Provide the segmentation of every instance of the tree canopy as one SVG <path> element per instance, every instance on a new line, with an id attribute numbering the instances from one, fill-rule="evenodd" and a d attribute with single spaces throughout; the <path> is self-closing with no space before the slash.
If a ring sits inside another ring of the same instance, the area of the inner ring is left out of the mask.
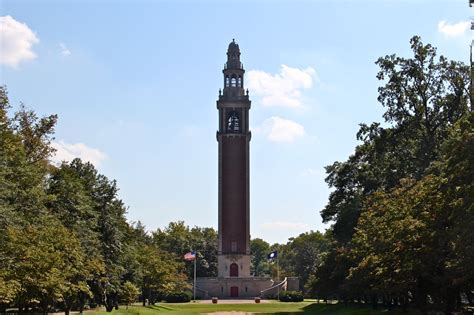
<path id="1" fill-rule="evenodd" d="M 470 295 L 474 285 L 472 273 L 466 270 L 466 266 L 472 266 L 472 244 L 474 240 L 472 232 L 472 204 L 473 114 L 469 105 L 469 67 L 460 62 L 449 61 L 443 56 L 437 57 L 436 49 L 429 44 L 424 45 L 419 37 L 415 36 L 410 40 L 413 57 L 407 58 L 391 55 L 379 58 L 376 62 L 380 69 L 376 77 L 384 83 L 379 89 L 379 101 L 386 110 L 383 116 L 385 123 L 361 124 L 356 138 L 361 142 L 345 162 L 336 162 L 326 167 L 328 185 L 333 188 L 328 203 L 321 213 L 324 222 L 333 222 L 331 233 L 334 240 L 323 265 L 316 272 L 311 284 L 313 291 L 324 297 L 335 296 L 345 300 L 354 299 L 369 299 L 375 304 L 382 297 L 388 306 L 414 303 L 423 313 L 430 309 L 450 312 L 461 308 L 460 293 Z"/>

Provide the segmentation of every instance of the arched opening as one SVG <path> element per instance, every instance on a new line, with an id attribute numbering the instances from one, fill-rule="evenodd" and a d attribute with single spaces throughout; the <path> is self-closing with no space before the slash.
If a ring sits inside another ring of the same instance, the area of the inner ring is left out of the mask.
<path id="1" fill-rule="evenodd" d="M 228 75 L 225 79 L 225 86 L 228 87 L 230 86 L 230 81 Z"/>
<path id="2" fill-rule="evenodd" d="M 242 87 L 242 79 L 239 75 L 238 82 L 238 87 Z"/>
<path id="3" fill-rule="evenodd" d="M 238 265 L 236 263 L 232 263 L 230 266 L 230 277 L 238 277 Z"/>
<path id="4" fill-rule="evenodd" d="M 237 85 L 237 79 L 234 77 L 232 77 L 231 80 L 231 87 L 236 87 Z"/>
<path id="5" fill-rule="evenodd" d="M 227 119 L 227 131 L 230 132 L 236 133 L 240 132 L 240 122 L 238 113 L 234 111 L 230 112 Z"/>

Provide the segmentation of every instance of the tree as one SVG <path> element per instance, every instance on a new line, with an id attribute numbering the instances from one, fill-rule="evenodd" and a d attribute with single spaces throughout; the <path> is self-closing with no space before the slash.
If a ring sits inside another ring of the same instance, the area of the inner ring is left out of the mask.
<path id="1" fill-rule="evenodd" d="M 251 239 L 250 246 L 252 256 L 251 263 L 251 272 L 254 276 L 258 277 L 262 277 L 270 274 L 268 261 L 267 256 L 270 252 L 270 246 L 267 242 L 259 238 Z"/>
<path id="2" fill-rule="evenodd" d="M 280 265 L 285 271 L 287 275 L 297 276 L 300 281 L 300 289 L 304 289 L 310 275 L 315 273 L 317 269 L 322 264 L 324 256 L 328 249 L 329 242 L 324 235 L 318 231 L 314 232 L 309 232 L 303 233 L 294 238 L 290 238 L 280 256 Z"/>
<path id="3" fill-rule="evenodd" d="M 127 307 L 125 308 L 128 309 L 128 306 L 135 302 L 137 298 L 137 297 L 140 293 L 139 289 L 132 283 L 128 281 L 126 281 L 122 286 L 120 292 L 121 300 L 126 303 Z"/>
<path id="4" fill-rule="evenodd" d="M 419 37 L 415 36 L 410 41 L 413 54 L 413 58 L 405 58 L 392 55 L 379 58 L 376 63 L 380 68 L 377 78 L 385 81 L 385 85 L 380 87 L 378 100 L 387 109 L 383 117 L 390 127 L 382 128 L 379 123 L 373 123 L 369 126 L 362 123 L 356 138 L 364 143 L 356 147 L 355 152 L 346 162 L 336 162 L 326 168 L 327 175 L 326 182 L 335 189 L 330 195 L 328 203 L 321 213 L 324 222 L 334 220 L 334 235 L 337 240 L 343 242 L 350 241 L 361 210 L 363 198 L 380 189 L 388 190 L 396 186 L 402 178 L 410 177 L 418 179 L 424 175 L 431 162 L 439 158 L 439 149 L 447 134 L 449 127 L 467 113 L 469 98 L 469 68 L 460 62 L 449 61 L 441 55 L 436 61 L 436 49 L 428 44 L 424 46 Z"/>
<path id="5" fill-rule="evenodd" d="M 353 241 L 355 246 L 353 253 L 357 266 L 351 269 L 351 276 L 355 277 L 362 273 L 363 279 L 370 275 L 369 285 L 379 292 L 384 292 L 395 297 L 406 297 L 409 291 L 413 293 L 418 306 L 422 311 L 426 311 L 426 298 L 434 286 L 445 285 L 438 275 L 438 272 L 445 262 L 444 248 L 442 241 L 444 231 L 439 230 L 437 226 L 442 220 L 444 210 L 440 207 L 443 203 L 439 178 L 428 176 L 419 181 L 409 180 L 402 181 L 400 187 L 396 188 L 389 192 L 380 192 L 373 194 L 368 201 L 367 206 L 361 216 Z"/>
<path id="6" fill-rule="evenodd" d="M 95 208 L 93 192 L 88 190 L 89 181 L 94 181 L 96 177 L 83 176 L 82 168 L 91 168 L 90 172 L 96 174 L 92 165 L 83 164 L 78 158 L 70 163 L 63 163 L 57 168 L 52 169 L 51 174 L 48 179 L 47 192 L 50 197 L 47 206 L 50 212 L 62 222 L 64 226 L 73 231 L 77 234 L 85 251 L 90 259 L 101 259 L 100 246 L 100 236 L 98 228 L 99 215 Z"/>
<path id="7" fill-rule="evenodd" d="M 91 163 L 84 163 L 79 159 L 75 159 L 69 163 L 62 163 L 60 167 L 53 170 L 48 182 L 48 191 L 50 198 L 47 205 L 51 212 L 66 226 L 79 235 L 83 248 L 100 272 L 96 272 L 94 278 L 89 282 L 97 302 L 105 304 L 108 311 L 112 310 L 114 306 L 118 306 L 118 295 L 122 277 L 126 272 L 124 261 L 125 248 L 127 247 L 125 236 L 129 228 L 125 216 L 126 209 L 123 203 L 118 197 L 118 188 L 116 182 L 99 173 Z"/>
<path id="8" fill-rule="evenodd" d="M 136 249 L 137 253 L 138 270 L 137 278 L 142 294 L 142 301 L 144 306 L 147 299 L 151 303 L 155 302 L 160 294 L 164 294 L 168 292 L 186 290 L 189 286 L 186 281 L 187 277 L 184 273 L 184 266 L 183 262 L 178 262 L 173 255 L 164 251 L 160 250 L 153 245 L 144 244 Z"/>
<path id="9" fill-rule="evenodd" d="M 75 295 L 79 292 L 90 293 L 86 282 L 90 274 L 85 267 L 85 258 L 78 240 L 75 235 L 68 230 L 52 217 L 48 217 L 38 226 L 28 225 L 22 228 L 10 227 L 6 229 L 7 240 L 0 248 L 0 257 L 6 258 L 0 261 L 0 270 L 3 270 L 3 280 L 15 286 L 15 283 L 20 285 L 15 297 L 20 306 L 27 306 L 38 302 L 44 313 L 47 313 L 49 308 L 53 303 L 62 302 L 70 295 Z"/>
<path id="10" fill-rule="evenodd" d="M 451 128 L 447 141 L 443 144 L 441 158 L 433 168 L 433 173 L 438 173 L 443 182 L 442 188 L 444 203 L 444 214 L 442 227 L 447 234 L 443 238 L 446 250 L 445 275 L 448 279 L 445 292 L 446 296 L 446 313 L 457 308 L 459 292 L 465 292 L 472 306 L 474 302 L 474 297 L 472 293 L 474 286 L 474 270 L 468 266 L 474 265 L 474 231 L 472 227 L 474 220 L 474 207 L 473 203 L 474 195 L 474 111 L 468 114 Z"/>
<path id="11" fill-rule="evenodd" d="M 45 191 L 45 179 L 48 173 L 48 160 L 52 151 L 47 148 L 49 144 L 56 120 L 55 116 L 39 118 L 31 111 L 26 110 L 23 105 L 11 120 L 7 112 L 10 107 L 6 87 L 0 87 L 0 221 L 11 224 L 23 221 L 31 222 L 47 213 L 45 206 L 47 199 Z"/>
<path id="12" fill-rule="evenodd" d="M 194 227 L 191 229 L 185 225 L 184 221 L 170 222 L 168 226 L 163 230 L 159 229 L 153 233 L 153 241 L 155 245 L 161 249 L 170 253 L 174 253 L 178 259 L 182 259 L 183 255 L 191 250 L 197 252 L 197 259 L 196 272 L 198 277 L 213 277 L 217 276 L 217 253 L 218 239 L 217 232 L 212 228 L 204 228 Z M 193 262 L 186 262 L 187 273 L 191 278 L 193 274 Z"/>

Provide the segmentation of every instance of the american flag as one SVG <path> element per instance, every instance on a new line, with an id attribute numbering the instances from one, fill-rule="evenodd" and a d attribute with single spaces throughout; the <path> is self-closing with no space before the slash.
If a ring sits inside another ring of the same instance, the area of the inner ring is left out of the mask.
<path id="1" fill-rule="evenodd" d="M 185 260 L 190 261 L 194 260 L 196 257 L 196 256 L 195 252 L 189 252 L 185 254 L 184 257 Z"/>

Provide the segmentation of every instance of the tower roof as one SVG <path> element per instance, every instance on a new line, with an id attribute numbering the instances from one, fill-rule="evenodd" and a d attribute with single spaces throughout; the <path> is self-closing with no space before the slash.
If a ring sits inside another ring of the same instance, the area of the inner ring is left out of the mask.
<path id="1" fill-rule="evenodd" d="M 235 40 L 234 38 L 230 44 L 229 44 L 228 48 L 228 52 L 240 52 L 239 46 L 235 41 Z"/>

